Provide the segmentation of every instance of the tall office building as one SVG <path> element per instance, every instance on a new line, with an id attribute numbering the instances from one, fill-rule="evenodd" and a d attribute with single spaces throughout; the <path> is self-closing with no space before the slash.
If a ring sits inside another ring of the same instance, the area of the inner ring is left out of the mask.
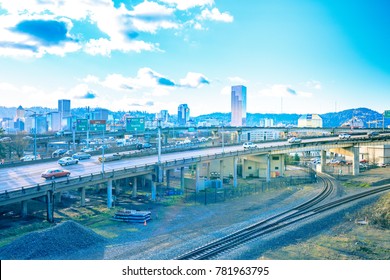
<path id="1" fill-rule="evenodd" d="M 189 121 L 190 111 L 190 110 L 187 104 L 180 104 L 178 108 L 178 124 L 180 125 L 184 125 Z"/>
<path id="2" fill-rule="evenodd" d="M 247 89 L 245 86 L 241 85 L 236 85 L 238 86 L 232 86 L 231 95 L 231 126 L 246 126 L 246 97 Z"/>
<path id="3" fill-rule="evenodd" d="M 56 132 L 61 130 L 61 123 L 62 121 L 60 117 L 60 113 L 58 112 L 49 112 L 47 115 L 48 131 L 52 132 Z"/>
<path id="4" fill-rule="evenodd" d="M 71 114 L 71 104 L 70 100 L 62 99 L 63 100 L 58 100 L 58 112 L 60 113 L 60 117 L 63 118 L 69 117 Z"/>
<path id="5" fill-rule="evenodd" d="M 101 108 L 96 108 L 92 113 L 92 120 L 105 120 L 107 121 L 109 117 L 109 110 Z"/>
<path id="6" fill-rule="evenodd" d="M 25 111 L 22 106 L 19 106 L 16 111 L 16 115 L 15 120 L 22 119 L 26 118 L 25 117 Z"/>

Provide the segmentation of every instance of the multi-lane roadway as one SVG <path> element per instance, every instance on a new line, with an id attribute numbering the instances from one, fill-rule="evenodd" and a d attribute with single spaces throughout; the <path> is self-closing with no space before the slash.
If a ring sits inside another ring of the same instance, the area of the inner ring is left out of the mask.
<path id="1" fill-rule="evenodd" d="M 41 173 L 47 169 L 55 167 L 60 167 L 56 161 L 48 162 L 36 163 L 16 167 L 0 168 L 0 193 L 13 190 L 40 184 L 48 181 L 41 177 Z M 196 157 L 240 151 L 244 150 L 242 145 L 233 145 L 235 146 L 216 147 L 204 149 L 192 150 L 183 150 L 176 152 L 161 154 L 161 162 L 170 161 L 177 159 Z M 156 150 L 155 154 L 147 156 L 126 158 L 118 161 L 106 162 L 104 165 L 104 172 L 109 172 L 116 169 L 131 168 L 131 167 L 157 163 L 158 158 Z M 80 160 L 78 164 L 74 165 L 70 165 L 65 168 L 71 172 L 70 178 L 86 175 L 94 173 L 102 172 L 102 165 L 98 160 L 98 156 L 94 156 L 89 159 L 84 160 Z M 257 143 L 258 149 L 269 147 L 284 147 L 289 144 L 284 140 L 281 141 Z M 303 139 L 302 144 L 317 142 L 324 142 L 338 140 L 337 136 L 324 138 Z M 66 178 L 57 178 L 56 181 L 66 180 Z"/>

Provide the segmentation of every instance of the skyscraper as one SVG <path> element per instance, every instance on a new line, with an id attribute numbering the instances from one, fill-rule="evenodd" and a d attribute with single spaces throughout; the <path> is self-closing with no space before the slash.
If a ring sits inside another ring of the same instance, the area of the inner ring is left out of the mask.
<path id="1" fill-rule="evenodd" d="M 185 125 L 189 120 L 190 110 L 187 104 L 180 104 L 178 108 L 178 124 L 181 125 Z"/>
<path id="2" fill-rule="evenodd" d="M 241 85 L 236 85 L 238 86 L 232 86 L 231 95 L 231 126 L 246 126 L 246 97 L 247 89 L 245 86 Z"/>
<path id="3" fill-rule="evenodd" d="M 58 100 L 58 111 L 60 114 L 61 119 L 64 118 L 69 117 L 71 114 L 71 107 L 70 100 L 62 99 L 63 100 Z"/>

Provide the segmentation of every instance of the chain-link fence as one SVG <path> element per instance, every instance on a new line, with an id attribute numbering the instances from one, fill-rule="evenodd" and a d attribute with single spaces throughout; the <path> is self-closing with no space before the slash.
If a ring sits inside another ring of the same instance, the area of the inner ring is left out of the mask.
<path id="1" fill-rule="evenodd" d="M 270 182 L 260 180 L 241 181 L 236 188 L 231 184 L 221 184 L 220 180 L 210 180 L 212 182 L 209 187 L 205 187 L 204 189 L 196 191 L 196 188 L 192 186 L 184 188 L 183 198 L 186 203 L 205 204 L 216 203 L 226 201 L 226 200 L 249 195 L 254 195 L 274 189 L 278 189 L 297 186 L 303 184 L 311 184 L 317 182 L 317 177 L 315 172 L 309 169 L 308 169 L 306 175 L 300 176 L 294 176 L 273 178 Z"/>

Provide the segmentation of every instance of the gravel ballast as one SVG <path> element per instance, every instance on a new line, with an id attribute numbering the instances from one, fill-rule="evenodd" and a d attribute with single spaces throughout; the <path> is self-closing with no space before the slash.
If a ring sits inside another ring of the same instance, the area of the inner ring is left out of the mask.
<path id="1" fill-rule="evenodd" d="M 17 239 L 13 242 L 1 248 L 0 249 L 0 259 L 5 260 L 29 260 L 33 259 L 37 260 L 54 259 L 59 256 L 65 256 L 69 254 L 72 254 L 81 249 L 85 249 L 94 246 L 98 247 L 103 245 L 107 241 L 103 237 L 97 234 L 88 228 L 84 227 L 73 221 L 66 221 L 46 230 L 29 233 Z"/>

